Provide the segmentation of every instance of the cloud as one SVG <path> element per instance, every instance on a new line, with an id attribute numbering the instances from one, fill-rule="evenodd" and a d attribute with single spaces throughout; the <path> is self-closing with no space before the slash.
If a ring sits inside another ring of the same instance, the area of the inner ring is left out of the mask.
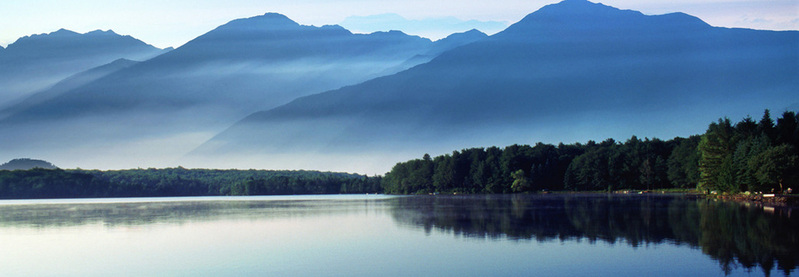
<path id="1" fill-rule="evenodd" d="M 505 29 L 509 24 L 503 21 L 491 21 L 463 20 L 453 17 L 428 18 L 417 20 L 407 19 L 397 14 L 391 13 L 366 16 L 351 16 L 346 18 L 340 25 L 354 32 L 369 33 L 379 31 L 399 30 L 409 34 L 425 37 L 436 40 L 447 36 L 453 33 L 467 31 L 473 29 L 477 29 L 488 34 L 493 34 Z"/>

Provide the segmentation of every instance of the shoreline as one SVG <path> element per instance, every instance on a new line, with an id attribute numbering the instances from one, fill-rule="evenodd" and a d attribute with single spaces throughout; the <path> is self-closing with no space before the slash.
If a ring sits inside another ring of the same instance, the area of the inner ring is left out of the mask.
<path id="1" fill-rule="evenodd" d="M 799 195 L 771 194 L 759 194 L 755 195 L 735 194 L 730 195 L 705 195 L 705 197 L 750 204 L 761 205 L 767 207 L 794 208 L 799 208 Z"/>

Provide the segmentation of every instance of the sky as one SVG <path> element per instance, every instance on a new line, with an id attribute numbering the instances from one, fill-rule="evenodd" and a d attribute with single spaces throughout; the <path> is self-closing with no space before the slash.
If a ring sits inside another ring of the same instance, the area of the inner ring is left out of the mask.
<path id="1" fill-rule="evenodd" d="M 518 21 L 528 14 L 548 4 L 555 3 L 559 0 L 503 0 L 481 1 L 443 0 L 401 0 L 299 0 L 289 1 L 267 0 L 140 0 L 136 1 L 102 0 L 26 0 L 21 1 L 0 1 L 0 46 L 4 47 L 21 37 L 33 34 L 49 33 L 63 28 L 83 33 L 95 30 L 113 30 L 117 33 L 132 36 L 160 48 L 177 47 L 198 36 L 233 19 L 256 16 L 268 12 L 276 12 L 286 15 L 300 24 L 318 26 L 348 22 L 353 32 L 364 32 L 408 28 L 408 33 L 434 39 L 439 39 L 459 28 L 475 27 L 489 34 L 502 30 L 497 25 L 507 26 Z M 637 10 L 647 14 L 661 14 L 673 12 L 684 12 L 698 17 L 713 26 L 750 28 L 768 30 L 799 30 L 799 1 L 793 0 L 606 0 L 601 3 L 623 9 Z M 405 20 L 385 20 L 386 14 L 394 14 Z M 377 18 L 373 24 L 363 23 L 368 18 Z"/>

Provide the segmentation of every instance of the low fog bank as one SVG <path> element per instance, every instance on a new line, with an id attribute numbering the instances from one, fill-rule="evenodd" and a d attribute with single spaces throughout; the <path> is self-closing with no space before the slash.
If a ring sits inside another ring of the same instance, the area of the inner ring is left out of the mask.
<path id="1" fill-rule="evenodd" d="M 412 159 L 420 159 L 424 154 L 441 155 L 468 148 L 503 147 L 515 144 L 533 144 L 540 142 L 557 145 L 562 142 L 566 144 L 585 143 L 590 140 L 601 141 L 610 138 L 620 141 L 625 141 L 634 135 L 642 139 L 651 138 L 671 139 L 677 136 L 685 137 L 705 132 L 707 124 L 719 118 L 696 112 L 685 112 L 679 117 L 655 113 L 640 113 L 635 115 L 611 112 L 595 112 L 571 117 L 541 117 L 535 122 L 512 128 L 506 125 L 488 126 L 472 126 L 466 129 L 460 126 L 444 129 L 428 129 L 396 124 L 347 126 L 333 120 L 321 123 L 317 120 L 306 122 L 293 121 L 258 129 L 241 126 L 249 132 L 236 134 L 249 138 L 245 140 L 238 138 L 228 141 L 221 135 L 204 144 L 182 159 L 180 163 L 189 167 L 234 168 L 301 169 L 351 172 L 372 175 L 387 173 L 396 163 Z M 350 133 L 357 129 L 364 131 L 355 135 Z M 326 140 L 329 136 L 336 139 Z M 751 112 L 759 114 L 761 110 Z"/>
<path id="2" fill-rule="evenodd" d="M 560 143 L 585 143 L 590 140 L 601 141 L 610 138 L 620 141 L 625 141 L 634 135 L 642 139 L 651 138 L 671 139 L 676 136 L 686 137 L 704 132 L 708 124 L 722 116 L 711 115 L 695 112 L 686 112 L 679 117 L 642 113 L 635 115 L 607 113 L 596 113 L 568 119 L 540 118 L 541 122 L 551 122 L 555 124 L 532 124 L 527 128 L 512 130 L 505 128 L 480 128 L 467 131 L 451 129 L 424 135 L 420 132 L 395 132 L 389 135 L 354 141 L 339 141 L 331 143 L 282 147 L 279 143 L 266 147 L 240 145 L 224 147 L 225 151 L 210 151 L 213 147 L 205 142 L 214 136 L 214 132 L 193 132 L 189 130 L 177 130 L 169 134 L 147 133 L 145 128 L 127 125 L 120 125 L 113 128 L 100 128 L 92 125 L 90 121 L 85 122 L 85 129 L 60 130 L 51 125 L 51 135 L 61 138 L 30 138 L 10 144 L 4 139 L 3 145 L 24 146 L 20 147 L 4 147 L 0 153 L 0 160 L 25 157 L 47 160 L 63 168 L 104 169 L 157 168 L 182 166 L 188 168 L 305 170 L 344 172 L 374 175 L 383 175 L 399 162 L 421 158 L 425 154 L 436 156 L 467 148 L 496 146 L 503 147 L 514 144 L 532 144 L 542 142 L 556 145 Z M 92 139 L 89 134 L 108 133 L 130 137 L 113 142 L 100 139 Z M 749 114 L 756 118 L 763 114 L 761 109 L 725 115 L 736 120 Z M 305 129 L 306 140 L 311 140 L 315 132 L 323 130 Z M 623 120 L 629 121 L 621 125 L 609 125 L 602 122 Z M 781 113 L 784 109 L 773 107 L 772 114 Z M 125 129 L 143 132 L 138 137 Z M 259 140 L 258 134 L 253 134 L 252 140 Z M 571 124 L 557 124 L 563 121 L 575 122 Z"/>

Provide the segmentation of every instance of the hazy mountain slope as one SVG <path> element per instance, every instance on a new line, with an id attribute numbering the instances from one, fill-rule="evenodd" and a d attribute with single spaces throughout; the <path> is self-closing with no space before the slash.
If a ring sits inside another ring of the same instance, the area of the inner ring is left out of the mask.
<path id="1" fill-rule="evenodd" d="M 402 161 L 410 153 L 418 157 L 424 152 L 441 153 L 462 147 L 535 142 L 567 142 L 614 137 L 622 139 L 631 135 L 669 137 L 702 132 L 707 122 L 724 115 L 735 117 L 761 113 L 764 108 L 781 108 L 795 100 L 799 85 L 799 31 L 777 32 L 712 27 L 697 18 L 681 13 L 651 16 L 580 0 L 567 0 L 540 9 L 502 32 L 483 40 L 445 52 L 430 62 L 391 76 L 375 79 L 361 84 L 302 98 L 280 107 L 251 115 L 219 135 L 194 152 L 193 158 L 214 157 L 210 161 L 230 162 L 239 159 L 266 164 L 280 155 L 304 158 L 292 164 L 305 168 L 334 168 L 338 170 L 355 170 L 334 162 L 380 160 L 390 156 Z"/>
<path id="2" fill-rule="evenodd" d="M 168 53 L 121 70 L 15 113 L 0 122 L 0 130 L 15 130 L 8 136 L 0 138 L 0 142 L 18 145 L 14 151 L 21 153 L 81 153 L 82 157 L 97 157 L 92 162 L 104 159 L 137 166 L 146 161 L 163 162 L 182 155 L 250 113 L 284 104 L 298 97 L 357 83 L 385 74 L 391 74 L 418 64 L 406 62 L 412 57 L 427 53 L 440 46 L 426 39 L 396 31 L 367 34 L 354 34 L 338 26 L 307 26 L 301 25 L 280 14 L 269 13 L 261 16 L 234 20 L 203 35 Z M 455 47 L 471 41 L 463 40 L 446 47 Z M 67 165 L 57 158 L 47 158 Z M 43 146 L 59 149 L 46 150 Z"/>
<path id="3" fill-rule="evenodd" d="M 428 62 L 442 53 L 452 49 L 478 41 L 489 36 L 475 29 L 473 29 L 462 33 L 455 33 L 434 42 L 434 43 L 427 52 L 414 56 L 399 66 L 387 70 L 386 73 L 395 73 L 414 66 Z M 391 74 L 383 74 L 387 76 Z"/>
<path id="4" fill-rule="evenodd" d="M 229 120 L 259 109 L 273 107 L 300 96 L 366 80 L 381 72 L 389 65 L 398 64 L 426 48 L 431 42 L 423 38 L 408 36 L 398 32 L 356 35 L 338 26 L 317 27 L 300 25 L 280 14 L 266 14 L 262 16 L 231 21 L 191 41 L 174 51 L 104 78 L 36 108 L 29 113 L 14 116 L 19 120 L 76 117 L 88 114 L 118 113 L 129 110 L 164 111 L 211 104 L 226 114 L 219 115 Z M 73 110 L 81 110 L 78 115 Z"/>
<path id="5" fill-rule="evenodd" d="M 102 65 L 71 76 L 57 83 L 48 89 L 34 93 L 23 100 L 19 103 L 12 106 L 6 109 L 0 110 L 0 119 L 7 117 L 7 116 L 21 112 L 43 102 L 54 98 L 64 93 L 92 82 L 110 74 L 137 64 L 139 62 L 125 59 L 119 59 L 108 64 Z"/>
<path id="6" fill-rule="evenodd" d="M 27 36 L 17 40 L 0 53 L 0 107 L 10 104 L 32 93 L 46 89 L 56 83 L 69 76 L 113 61 L 122 58 L 134 60 L 146 60 L 166 51 L 154 47 L 132 37 L 119 35 L 111 31 L 94 31 L 82 34 L 62 29 L 52 33 Z"/>

